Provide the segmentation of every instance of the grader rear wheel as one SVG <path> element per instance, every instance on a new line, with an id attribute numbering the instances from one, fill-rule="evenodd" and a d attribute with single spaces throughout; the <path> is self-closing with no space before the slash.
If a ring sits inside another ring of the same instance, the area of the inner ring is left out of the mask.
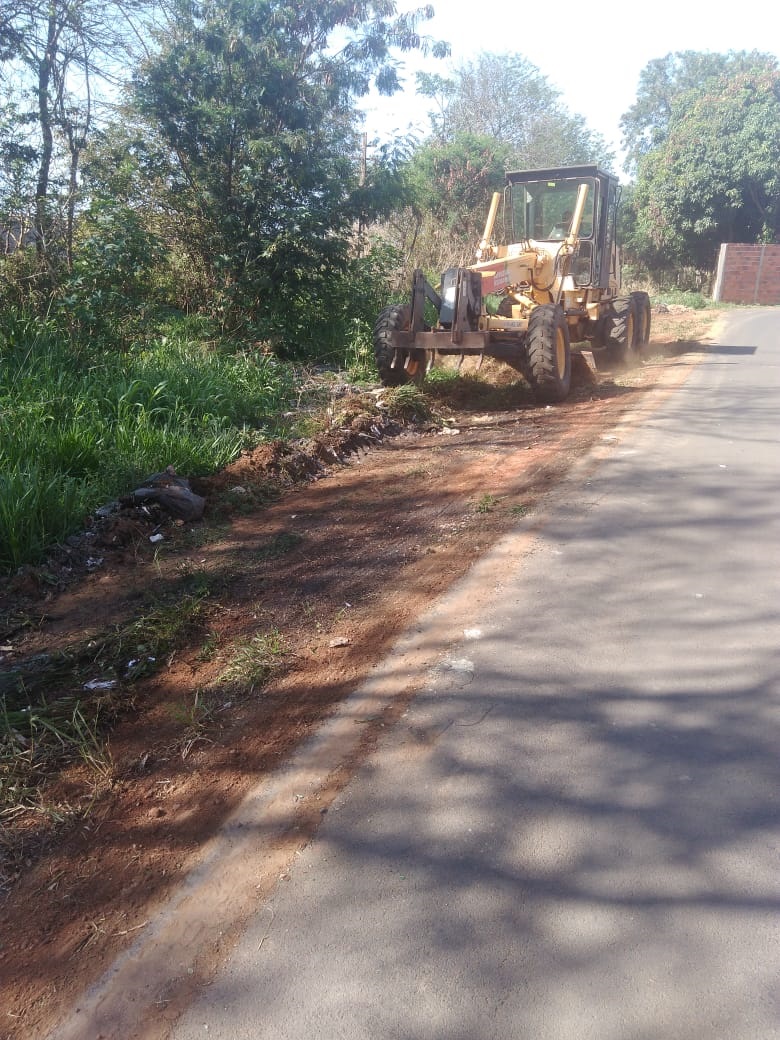
<path id="1" fill-rule="evenodd" d="M 635 327 L 634 350 L 638 352 L 648 345 L 650 339 L 651 321 L 651 308 L 649 295 L 645 292 L 638 291 L 630 294 L 633 300 L 636 319 Z"/>
<path id="2" fill-rule="evenodd" d="M 636 322 L 635 303 L 633 297 L 623 297 L 613 301 L 605 319 L 605 343 L 609 362 L 613 365 L 621 365 L 629 363 L 632 359 L 635 346 L 636 328 Z"/>
<path id="3" fill-rule="evenodd" d="M 558 305 L 546 304 L 537 307 L 531 312 L 525 346 L 529 380 L 537 400 L 541 402 L 560 402 L 568 396 L 571 383 L 571 356 L 569 330 L 562 310 Z"/>

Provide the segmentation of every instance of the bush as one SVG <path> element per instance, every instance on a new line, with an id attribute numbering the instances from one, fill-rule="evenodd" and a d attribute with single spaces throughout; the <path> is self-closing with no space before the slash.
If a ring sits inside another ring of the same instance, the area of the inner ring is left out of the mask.
<path id="1" fill-rule="evenodd" d="M 57 308 L 67 326 L 77 335 L 103 335 L 114 341 L 118 339 L 129 341 L 143 325 L 149 313 L 160 301 L 156 290 L 158 269 L 163 268 L 165 254 L 162 245 L 148 229 L 139 214 L 127 206 L 101 201 L 93 206 L 80 223 L 73 267 L 63 282 L 57 298 Z"/>
<path id="2" fill-rule="evenodd" d="M 343 270 L 330 272 L 319 281 L 310 283 L 305 297 L 299 297 L 286 308 L 277 308 L 267 324 L 260 329 L 261 337 L 267 339 L 274 350 L 283 358 L 350 366 L 360 357 L 371 351 L 371 334 L 376 317 L 386 305 L 391 294 L 390 283 L 399 263 L 398 251 L 383 243 L 373 243 L 365 254 L 351 258 Z"/>

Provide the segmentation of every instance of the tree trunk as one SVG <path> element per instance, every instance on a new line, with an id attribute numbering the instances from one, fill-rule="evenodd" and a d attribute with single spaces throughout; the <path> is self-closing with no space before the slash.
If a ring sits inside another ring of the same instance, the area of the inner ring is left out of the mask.
<path id="1" fill-rule="evenodd" d="M 51 222 L 48 203 L 49 182 L 54 140 L 53 135 L 53 120 L 50 105 L 49 93 L 53 66 L 56 55 L 58 28 L 54 5 L 50 5 L 48 20 L 46 49 L 39 66 L 38 77 L 38 112 L 40 125 L 42 144 L 35 198 L 35 218 L 36 248 L 41 261 L 45 258 Z"/>

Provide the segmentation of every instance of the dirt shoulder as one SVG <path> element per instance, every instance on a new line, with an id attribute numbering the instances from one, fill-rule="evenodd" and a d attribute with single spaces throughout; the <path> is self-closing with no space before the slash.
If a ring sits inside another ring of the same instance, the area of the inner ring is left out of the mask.
<path id="1" fill-rule="evenodd" d="M 653 406 L 682 382 L 700 358 L 717 312 L 682 311 L 654 317 L 655 333 L 644 363 L 630 372 L 580 379 L 568 402 L 553 408 L 533 405 L 522 388 L 502 387 L 475 406 L 452 392 L 427 397 L 440 422 L 372 432 L 371 416 L 350 420 L 351 438 L 320 442 L 315 465 L 275 447 L 248 457 L 201 487 L 212 505 L 203 523 L 166 530 L 163 543 L 150 544 L 148 531 L 118 531 L 67 588 L 47 591 L 39 576 L 26 575 L 0 598 L 0 614 L 6 619 L 0 673 L 41 658 L 75 660 L 74 646 L 95 648 L 78 659 L 83 681 L 100 681 L 100 652 L 108 631 L 136 655 L 146 636 L 141 619 L 160 629 L 176 620 L 176 640 L 156 642 L 153 674 L 144 678 L 135 656 L 110 690 L 114 722 L 108 746 L 86 734 L 81 755 L 40 786 L 21 809 L 3 814 L 3 888 L 0 905 L 0 1038 L 40 1038 L 132 940 L 187 872 L 202 845 L 259 779 L 276 769 L 369 671 L 414 619 L 523 516 L 534 513 L 571 467 L 623 417 Z M 274 501 L 268 501 L 272 473 L 290 485 Z"/>

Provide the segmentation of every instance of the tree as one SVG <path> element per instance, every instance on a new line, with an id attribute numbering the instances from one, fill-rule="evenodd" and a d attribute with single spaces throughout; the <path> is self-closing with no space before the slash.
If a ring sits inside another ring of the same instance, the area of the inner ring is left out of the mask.
<path id="1" fill-rule="evenodd" d="M 34 158 L 37 166 L 32 204 L 37 246 L 40 258 L 50 258 L 54 225 L 52 207 L 52 179 L 56 174 L 65 203 L 65 237 L 67 255 L 70 262 L 79 160 L 88 140 L 94 117 L 94 92 L 96 79 L 109 79 L 119 57 L 126 54 L 131 30 L 130 15 L 136 8 L 135 0 L 49 0 L 44 5 L 36 0 L 1 0 L 0 11 L 0 81 L 15 103 L 15 155 Z"/>
<path id="2" fill-rule="evenodd" d="M 409 205 L 392 215 L 385 225 L 385 235 L 407 260 L 403 272 L 399 272 L 399 281 L 408 287 L 412 267 L 422 267 L 436 278 L 443 267 L 473 262 L 475 249 L 483 229 L 492 192 L 503 189 L 509 149 L 493 138 L 460 132 L 450 140 L 432 139 L 417 148 L 406 169 Z"/>
<path id="3" fill-rule="evenodd" d="M 9 102 L 0 109 L 0 221 L 6 226 L 13 221 L 23 222 L 23 217 L 28 216 L 29 203 L 34 197 L 36 176 L 37 152 L 26 140 L 24 129 L 25 119 L 14 102 Z"/>
<path id="4" fill-rule="evenodd" d="M 664 138 L 640 159 L 636 190 L 637 242 L 656 263 L 664 260 L 691 265 L 701 270 L 712 270 L 718 246 L 723 241 L 771 242 L 777 239 L 780 219 L 780 70 L 765 67 L 763 61 L 751 71 L 724 71 L 681 93 L 672 102 Z"/>
<path id="5" fill-rule="evenodd" d="M 417 25 L 432 15 L 430 6 L 398 17 L 393 0 L 202 0 L 173 0 L 171 22 L 160 35 L 160 50 L 143 62 L 133 81 L 133 102 L 167 151 L 166 204 L 180 217 L 181 244 L 207 272 L 213 294 L 228 321 L 249 313 L 270 340 L 288 339 L 293 326 L 299 335 L 303 308 L 311 334 L 311 311 L 305 301 L 322 294 L 332 273 L 345 268 L 356 226 L 392 205 L 385 165 L 371 166 L 362 185 L 355 101 L 375 84 L 381 92 L 392 93 L 399 87 L 397 53 L 421 48 L 441 55 L 446 49 L 420 36 Z"/>
<path id="6" fill-rule="evenodd" d="M 615 159 L 601 136 L 590 130 L 582 117 L 569 113 L 562 103 L 560 93 L 534 65 L 522 55 L 481 53 L 474 61 L 461 64 L 449 78 L 436 75 L 418 75 L 418 89 L 421 94 L 435 101 L 438 109 L 431 114 L 434 138 L 451 141 L 456 135 L 469 134 L 492 138 L 498 145 L 507 149 L 507 159 L 516 168 L 530 169 L 597 161 L 608 168 Z"/>
<path id="7" fill-rule="evenodd" d="M 756 51 L 749 52 L 707 53 L 687 51 L 668 54 L 664 57 L 650 61 L 640 74 L 636 103 L 621 117 L 626 169 L 635 173 L 641 158 L 653 149 L 663 144 L 669 133 L 674 109 L 682 97 L 692 91 L 716 94 L 719 84 L 732 77 L 747 73 L 771 72 L 777 68 L 777 60 L 774 56 Z"/>

